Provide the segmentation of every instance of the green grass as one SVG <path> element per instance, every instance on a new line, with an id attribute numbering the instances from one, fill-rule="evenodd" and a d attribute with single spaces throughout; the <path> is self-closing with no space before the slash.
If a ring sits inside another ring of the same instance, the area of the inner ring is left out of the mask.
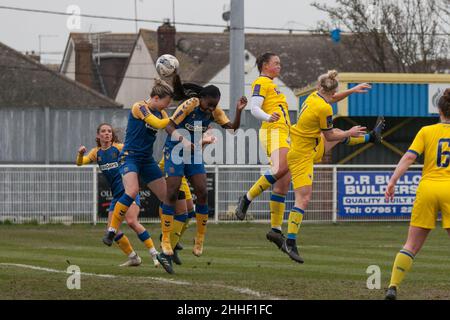
<path id="1" fill-rule="evenodd" d="M 305 260 L 303 265 L 296 264 L 265 239 L 267 225 L 259 224 L 241 223 L 233 224 L 209 225 L 204 255 L 199 258 L 193 256 L 190 251 L 195 225 L 189 228 L 182 241 L 185 249 L 179 253 L 184 265 L 175 267 L 176 275 L 169 275 L 160 268 L 153 268 L 149 257 L 142 244 L 128 227 L 124 227 L 125 232 L 144 261 L 142 266 L 135 268 L 120 268 L 116 266 L 126 259 L 117 247 L 107 248 L 101 242 L 104 226 L 70 225 L 0 225 L 0 263 L 22 264 L 65 271 L 69 263 L 78 265 L 82 272 L 115 275 L 113 279 L 81 275 L 81 290 L 68 290 L 66 286 L 67 274 L 28 269 L 15 266 L 0 265 L 0 299 L 268 299 L 272 298 L 291 299 L 382 299 L 389 280 L 393 259 L 406 238 L 407 225 L 403 223 L 383 224 L 379 223 L 328 225 L 304 225 L 301 230 L 300 251 Z M 449 239 L 445 231 L 438 228 L 432 233 L 399 291 L 399 299 L 450 299 L 450 284 L 447 280 L 450 269 Z M 366 288 L 367 275 L 366 270 L 369 265 L 379 265 L 382 273 L 382 290 L 370 290 Z M 159 235 L 159 225 L 148 225 L 149 232 Z M 169 279 L 186 282 L 182 284 L 166 281 Z"/>

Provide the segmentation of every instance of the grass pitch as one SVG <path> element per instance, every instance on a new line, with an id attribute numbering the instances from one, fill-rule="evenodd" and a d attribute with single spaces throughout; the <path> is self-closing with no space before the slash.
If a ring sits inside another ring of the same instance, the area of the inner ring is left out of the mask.
<path id="1" fill-rule="evenodd" d="M 184 265 L 175 267 L 176 275 L 169 275 L 161 268 L 154 268 L 143 245 L 126 225 L 123 230 L 129 237 L 135 249 L 144 258 L 141 267 L 127 268 L 117 267 L 127 259 L 117 247 L 108 248 L 101 243 L 104 226 L 75 225 L 71 226 L 55 225 L 0 225 L 0 299 L 242 299 L 383 299 L 394 258 L 406 238 L 408 224 L 402 223 L 352 223 L 336 225 L 302 225 L 300 240 L 300 252 L 306 261 L 302 266 L 292 261 L 264 237 L 269 226 L 263 224 L 238 223 L 230 224 L 209 225 L 204 255 L 198 259 L 191 252 L 195 224 L 190 227 L 182 240 L 185 249 L 179 253 Z M 430 236 L 421 253 L 416 257 L 412 270 L 407 276 L 399 291 L 399 299 L 450 299 L 450 261 L 449 240 L 445 231 L 438 227 Z M 369 265 L 377 265 L 381 268 L 382 290 L 369 290 L 366 286 L 367 277 L 366 270 Z M 82 273 L 80 290 L 69 290 L 65 284 L 68 276 L 65 272 L 69 264 L 78 265 Z M 159 233 L 159 226 L 155 224 L 146 226 L 155 239 Z M 103 277 L 99 275 L 109 275 L 114 277 Z"/>

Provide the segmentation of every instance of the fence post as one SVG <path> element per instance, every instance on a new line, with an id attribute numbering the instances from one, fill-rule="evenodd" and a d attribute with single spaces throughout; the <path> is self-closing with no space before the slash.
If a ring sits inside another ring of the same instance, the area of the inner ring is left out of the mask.
<path id="1" fill-rule="evenodd" d="M 97 167 L 95 166 L 94 165 L 92 170 L 93 176 L 93 212 L 92 210 L 93 218 L 93 225 L 95 226 L 97 223 L 97 208 L 98 204 L 97 202 L 98 196 L 98 192 L 97 173 Z"/>
<path id="2" fill-rule="evenodd" d="M 214 222 L 217 223 L 219 222 L 219 181 L 219 168 L 217 164 L 215 166 L 215 210 Z"/>
<path id="3" fill-rule="evenodd" d="M 333 179 L 332 177 L 333 185 L 333 204 L 332 217 L 332 221 L 334 224 L 337 223 L 337 168 L 335 165 L 333 168 L 333 175 L 332 173 Z"/>

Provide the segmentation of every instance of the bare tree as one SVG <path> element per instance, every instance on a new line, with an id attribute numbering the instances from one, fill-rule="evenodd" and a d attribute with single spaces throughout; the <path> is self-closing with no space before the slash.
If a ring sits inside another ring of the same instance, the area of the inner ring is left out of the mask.
<path id="1" fill-rule="evenodd" d="M 450 38 L 445 24 L 449 22 L 450 17 L 449 10 L 450 0 L 405 0 L 401 1 L 395 0 L 336 0 L 337 6 L 330 6 L 323 3 L 313 2 L 312 6 L 329 14 L 332 24 L 321 22 L 319 27 L 323 30 L 331 30 L 333 25 L 344 26 L 346 30 L 352 33 L 368 57 L 384 72 L 398 71 L 403 72 L 436 72 L 444 68 L 449 68 L 448 63 Z"/>

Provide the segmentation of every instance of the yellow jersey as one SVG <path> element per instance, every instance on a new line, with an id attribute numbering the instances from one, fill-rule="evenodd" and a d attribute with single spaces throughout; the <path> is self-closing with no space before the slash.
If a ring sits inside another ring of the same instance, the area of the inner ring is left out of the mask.
<path id="1" fill-rule="evenodd" d="M 278 86 L 273 81 L 273 79 L 266 76 L 259 76 L 252 84 L 252 96 L 259 96 L 265 99 L 262 106 L 262 110 L 266 113 L 270 115 L 276 111 L 280 116 L 280 118 L 277 122 L 271 123 L 263 121 L 262 128 L 286 126 L 290 126 L 290 121 L 288 109 L 288 105 L 286 100 L 286 96 L 278 90 Z"/>
<path id="2" fill-rule="evenodd" d="M 331 130 L 333 127 L 333 110 L 331 105 L 316 91 L 309 95 L 302 105 L 300 113 L 297 120 L 297 123 L 291 127 L 291 136 L 293 140 L 300 137 L 317 139 L 321 137 L 321 131 Z"/>
<path id="3" fill-rule="evenodd" d="M 426 126 L 421 129 L 416 136 L 408 151 L 417 155 L 418 156 L 424 153 L 424 165 L 422 173 L 422 180 L 429 180 L 450 181 L 450 124 L 444 123 L 440 123 L 434 125 Z"/>

